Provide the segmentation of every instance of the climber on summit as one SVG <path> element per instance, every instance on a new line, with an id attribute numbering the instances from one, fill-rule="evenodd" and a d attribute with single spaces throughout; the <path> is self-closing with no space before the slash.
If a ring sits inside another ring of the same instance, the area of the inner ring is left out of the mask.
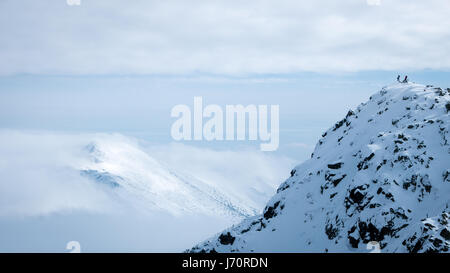
<path id="1" fill-rule="evenodd" d="M 400 75 L 397 76 L 397 81 L 400 82 Z"/>
<path id="2" fill-rule="evenodd" d="M 403 83 L 408 83 L 408 76 L 406 75 L 403 81 Z"/>

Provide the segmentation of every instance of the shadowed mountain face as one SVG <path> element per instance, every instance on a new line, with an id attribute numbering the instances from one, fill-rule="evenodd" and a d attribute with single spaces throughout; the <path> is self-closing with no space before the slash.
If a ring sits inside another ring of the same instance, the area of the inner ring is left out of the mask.
<path id="1" fill-rule="evenodd" d="M 450 211 L 449 207 L 450 185 L 450 155 L 449 132 L 450 90 L 409 83 L 401 83 L 385 87 L 337 123 L 322 135 L 310 159 L 293 169 L 290 178 L 280 185 L 276 194 L 268 203 L 261 215 L 249 218 L 191 249 L 192 252 L 366 252 L 374 246 L 379 246 L 381 252 L 449 252 L 450 242 Z"/>

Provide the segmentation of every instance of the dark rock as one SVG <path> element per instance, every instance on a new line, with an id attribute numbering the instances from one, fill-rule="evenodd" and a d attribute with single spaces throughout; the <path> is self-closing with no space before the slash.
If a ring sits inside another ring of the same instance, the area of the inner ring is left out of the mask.
<path id="1" fill-rule="evenodd" d="M 328 237 L 329 240 L 331 240 L 337 237 L 339 233 L 339 228 L 335 227 L 331 224 L 327 224 L 325 228 L 325 232 Z"/>
<path id="2" fill-rule="evenodd" d="M 234 243 L 235 239 L 236 238 L 229 233 L 231 232 L 227 232 L 227 234 L 222 234 L 219 236 L 219 240 L 221 244 L 226 245 L 232 245 Z"/>
<path id="3" fill-rule="evenodd" d="M 368 163 L 375 155 L 376 154 L 372 153 L 370 155 L 363 159 L 363 161 L 359 162 L 357 166 L 358 168 L 358 170 L 365 169 L 369 168 L 368 167 Z"/>
<path id="4" fill-rule="evenodd" d="M 343 127 L 341 126 L 345 123 L 346 119 L 344 119 L 336 123 L 332 130 L 333 131 L 335 131 L 341 127 Z"/>
<path id="5" fill-rule="evenodd" d="M 267 220 L 271 218 L 272 218 L 277 215 L 275 211 L 278 206 L 280 202 L 278 201 L 274 203 L 273 206 L 271 206 L 267 207 L 264 213 L 264 218 Z"/>
<path id="6" fill-rule="evenodd" d="M 296 171 L 294 168 L 293 170 L 291 170 L 290 174 L 292 178 L 295 174 L 296 172 Z"/>
<path id="7" fill-rule="evenodd" d="M 337 169 L 342 168 L 340 167 L 344 164 L 341 162 L 339 162 L 334 164 L 330 164 L 326 165 L 329 167 L 327 168 L 333 169 Z"/>
<path id="8" fill-rule="evenodd" d="M 359 238 L 357 239 L 353 238 L 355 237 L 349 236 L 348 237 L 350 245 L 354 248 L 358 248 L 358 245 L 360 240 Z"/>
<path id="9" fill-rule="evenodd" d="M 363 199 L 365 195 L 364 194 L 360 192 L 358 188 L 355 188 L 350 191 L 350 195 L 349 196 L 351 200 L 355 203 L 360 203 Z"/>
<path id="10" fill-rule="evenodd" d="M 352 110 L 349 110 L 346 116 L 347 119 L 349 117 L 355 114 L 354 113 Z"/>
<path id="11" fill-rule="evenodd" d="M 450 231 L 446 228 L 445 228 L 440 232 L 440 236 L 441 236 L 446 240 L 450 240 Z"/>

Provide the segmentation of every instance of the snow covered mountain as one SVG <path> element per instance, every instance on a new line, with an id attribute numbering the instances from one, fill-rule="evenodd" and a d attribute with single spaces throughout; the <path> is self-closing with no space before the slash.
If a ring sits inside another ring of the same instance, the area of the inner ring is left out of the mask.
<path id="1" fill-rule="evenodd" d="M 132 202 L 137 209 L 166 211 L 174 215 L 192 214 L 221 215 L 225 217 L 240 218 L 255 214 L 255 208 L 245 205 L 245 200 L 241 200 L 221 191 L 219 185 L 215 187 L 193 176 L 175 171 L 155 159 L 128 140 L 126 141 L 119 136 L 117 137 L 99 138 L 85 146 L 78 162 L 72 166 L 80 171 L 81 176 L 103 185 L 123 202 Z"/>
<path id="2" fill-rule="evenodd" d="M 290 177 L 278 188 L 277 193 L 267 204 L 262 214 L 249 218 L 191 249 L 191 252 L 365 252 L 374 246 L 379 246 L 381 252 L 450 252 L 450 210 L 449 206 L 450 186 L 450 155 L 449 132 L 450 90 L 410 83 L 400 83 L 385 87 L 354 111 L 349 111 L 346 116 L 323 134 L 310 159 L 293 169 Z"/>

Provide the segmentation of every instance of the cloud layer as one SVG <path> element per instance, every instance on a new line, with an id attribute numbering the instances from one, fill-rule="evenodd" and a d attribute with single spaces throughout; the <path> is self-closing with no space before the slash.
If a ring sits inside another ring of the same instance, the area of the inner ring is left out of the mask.
<path id="1" fill-rule="evenodd" d="M 167 165 L 174 169 L 200 179 L 213 186 L 219 188 L 231 196 L 236 196 L 240 199 L 246 202 L 248 206 L 254 207 L 262 209 L 281 183 L 288 178 L 290 170 L 294 167 L 296 162 L 284 156 L 277 156 L 259 151 L 257 146 L 252 149 L 244 147 L 239 150 L 216 150 L 196 147 L 179 143 L 172 143 L 169 145 L 159 145 L 148 148 L 150 154 Z"/>
<path id="2" fill-rule="evenodd" d="M 147 211 L 152 213 L 155 209 L 150 201 L 156 202 L 170 215 L 170 207 L 165 207 L 163 202 L 169 202 L 171 196 L 183 197 L 183 192 L 177 192 L 185 189 L 171 180 L 170 173 L 189 174 L 185 177 L 193 180 L 187 182 L 195 184 L 193 179 L 201 179 L 210 186 L 223 192 L 228 197 L 246 201 L 246 206 L 261 210 L 276 188 L 286 177 L 293 166 L 293 161 L 284 157 L 269 155 L 253 150 L 235 152 L 231 151 L 216 151 L 211 149 L 197 148 L 181 144 L 162 146 L 162 145 L 147 147 L 147 152 L 141 149 L 136 139 L 116 134 L 62 134 L 47 132 L 33 132 L 0 130 L 0 217 L 22 217 L 48 215 L 59 213 L 87 212 L 105 214 L 130 208 L 134 211 Z M 130 187 L 126 187 L 127 191 L 114 192 L 108 187 L 80 175 L 80 169 L 99 167 L 100 172 L 109 172 L 113 175 L 119 174 L 128 179 L 135 179 L 126 183 L 134 183 L 131 188 L 141 191 L 155 189 L 155 194 L 162 194 L 164 198 L 144 192 L 139 195 L 132 194 Z M 92 165 L 90 155 L 86 153 L 86 145 L 97 142 L 105 149 L 101 154 L 108 152 L 104 163 L 98 166 Z M 189 208 L 196 204 L 186 203 L 181 205 Z M 192 210 L 200 215 L 203 210 Z M 174 200 L 172 205 L 178 204 Z M 189 199 L 185 202 L 194 202 Z"/>
<path id="3" fill-rule="evenodd" d="M 414 1 L 409 0 L 381 1 L 381 5 L 368 5 L 366 0 L 324 1 L 265 0 L 255 1 L 129 1 L 117 0 L 99 1 L 82 0 L 81 6 L 68 6 L 64 0 L 56 1 L 6 0 L 0 2 L 0 74 L 32 73 L 47 74 L 173 74 L 206 73 L 236 75 L 257 73 L 289 73 L 301 71 L 353 71 L 379 69 L 450 69 L 450 57 L 446 52 L 450 45 L 449 14 L 450 2 L 446 0 Z"/>
<path id="4" fill-rule="evenodd" d="M 89 143 L 101 143 L 102 153 L 107 151 L 122 156 L 121 149 L 133 150 L 141 147 L 143 152 L 129 154 L 130 160 L 135 160 L 136 164 L 145 163 L 139 155 L 146 157 L 153 156 L 171 168 L 187 173 L 193 172 L 201 178 L 230 194 L 237 192 L 244 194 L 243 199 L 254 200 L 261 210 L 267 200 L 252 198 L 263 193 L 269 198 L 288 173 L 292 161 L 257 151 L 246 150 L 241 152 L 223 151 L 193 147 L 181 144 L 162 146 L 147 146 L 136 139 L 117 134 L 65 134 L 41 131 L 39 132 L 0 130 L 0 252 L 64 252 L 67 241 L 80 241 L 83 252 L 99 251 L 104 252 L 132 252 L 139 251 L 180 252 L 190 247 L 195 243 L 234 223 L 237 219 L 213 214 L 191 213 L 184 215 L 174 215 L 164 210 L 148 210 L 142 206 L 140 196 L 128 194 L 119 194 L 106 185 L 98 183 L 81 176 L 77 168 L 86 163 L 86 151 L 92 148 Z M 116 158 L 118 165 L 124 163 Z M 98 155 L 98 151 L 94 151 L 94 155 Z M 156 174 L 158 170 L 151 170 Z"/>
<path id="5" fill-rule="evenodd" d="M 69 167 L 79 159 L 77 153 L 88 138 L 84 136 L 35 133 L 28 133 L 0 130 L 0 217 L 24 217 L 78 211 L 85 211 L 103 213 L 118 208 L 108 194 L 97 185 L 80 176 L 78 170 Z"/>

